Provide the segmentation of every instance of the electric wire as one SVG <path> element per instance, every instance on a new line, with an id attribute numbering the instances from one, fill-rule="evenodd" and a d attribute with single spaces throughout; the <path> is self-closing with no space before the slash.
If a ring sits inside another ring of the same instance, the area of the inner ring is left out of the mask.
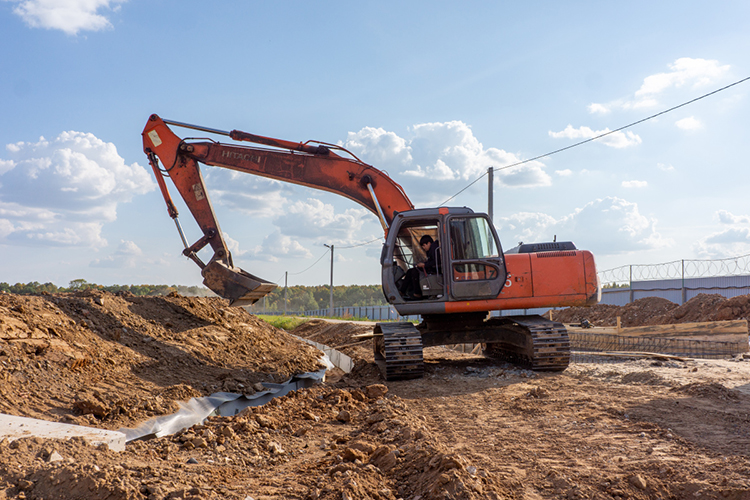
<path id="1" fill-rule="evenodd" d="M 288 274 L 292 276 L 301 274 L 307 271 L 317 264 L 321 259 L 329 253 L 327 249 L 314 263 L 307 268 L 301 271 L 294 273 L 290 273 Z"/>
<path id="2" fill-rule="evenodd" d="M 309 270 L 319 262 L 322 258 L 326 256 L 329 252 L 327 249 L 315 262 L 305 269 L 301 271 L 293 273 L 288 273 L 288 276 L 293 276 L 301 274 Z M 355 245 L 340 247 L 335 247 L 338 249 L 347 249 L 354 248 L 366 245 L 380 240 L 382 238 L 378 238 L 373 240 L 363 243 Z M 283 276 L 272 283 L 279 284 Z"/>
<path id="3" fill-rule="evenodd" d="M 742 79 L 718 89 L 662 111 L 616 129 L 559 149 L 525 160 L 501 167 L 493 167 L 493 171 L 505 170 L 517 166 L 559 153 L 621 131 L 660 116 L 683 107 L 740 84 L 746 81 L 750 80 L 750 76 Z M 477 182 L 483 178 L 487 173 L 485 173 L 458 192 L 446 200 L 439 206 L 443 206 Z"/>
<path id="4" fill-rule="evenodd" d="M 355 248 L 371 244 L 372 243 L 378 241 L 379 241 L 383 238 L 379 238 L 381 237 L 360 244 L 345 246 L 335 247 L 338 249 L 346 249 Z"/>

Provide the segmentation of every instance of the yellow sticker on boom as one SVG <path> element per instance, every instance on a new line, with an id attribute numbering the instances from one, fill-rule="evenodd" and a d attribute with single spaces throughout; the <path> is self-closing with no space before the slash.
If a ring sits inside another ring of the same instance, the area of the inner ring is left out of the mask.
<path id="1" fill-rule="evenodd" d="M 154 147 L 159 147 L 162 143 L 162 142 L 156 130 L 152 130 L 148 132 L 148 135 Z"/>

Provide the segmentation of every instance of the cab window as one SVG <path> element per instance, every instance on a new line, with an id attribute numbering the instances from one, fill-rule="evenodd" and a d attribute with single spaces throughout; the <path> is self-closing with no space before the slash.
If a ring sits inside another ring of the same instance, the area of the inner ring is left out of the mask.
<path id="1" fill-rule="evenodd" d="M 453 280 L 459 282 L 464 281 L 493 280 L 499 276 L 496 268 L 476 261 L 488 258 L 497 258 L 499 254 L 493 233 L 487 219 L 480 217 L 467 217 L 465 218 L 452 218 L 450 224 L 452 269 L 453 273 Z"/>
<path id="2" fill-rule="evenodd" d="M 497 258 L 499 254 L 494 235 L 488 222 L 484 217 L 468 217 L 466 218 L 451 218 L 450 227 L 452 260 L 456 261 L 465 260 L 471 260 L 489 258 Z"/>

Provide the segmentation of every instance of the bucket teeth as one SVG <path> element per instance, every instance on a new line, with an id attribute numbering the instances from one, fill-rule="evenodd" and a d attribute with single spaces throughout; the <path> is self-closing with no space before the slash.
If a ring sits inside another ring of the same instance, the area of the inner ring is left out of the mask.
<path id="1" fill-rule="evenodd" d="M 212 261 L 203 269 L 202 274 L 204 278 L 203 284 L 219 296 L 230 300 L 230 306 L 245 306 L 253 304 L 276 288 L 276 284 L 264 280 L 236 267 L 230 267 L 220 261 Z"/>

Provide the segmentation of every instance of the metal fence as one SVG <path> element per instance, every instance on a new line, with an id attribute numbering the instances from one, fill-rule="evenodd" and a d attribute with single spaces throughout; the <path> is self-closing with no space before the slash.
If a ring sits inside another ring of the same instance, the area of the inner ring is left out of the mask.
<path id="1" fill-rule="evenodd" d="M 633 282 L 646 281 L 715 277 L 744 276 L 750 275 L 750 254 L 741 256 L 723 259 L 705 260 L 694 260 L 684 259 L 664 263 L 645 265 L 627 265 L 598 272 L 602 285 L 626 285 Z"/>
<path id="2" fill-rule="evenodd" d="M 701 293 L 716 293 L 729 298 L 750 293 L 750 254 L 737 257 L 712 260 L 682 260 L 650 265 L 628 265 L 602 271 L 598 275 L 603 286 L 607 287 L 602 290 L 602 303 L 621 306 L 644 297 L 659 297 L 667 299 L 678 304 L 682 304 Z"/>
<path id="3" fill-rule="evenodd" d="M 601 303 L 606 304 L 622 306 L 639 299 L 646 297 L 658 297 L 666 299 L 678 304 L 683 304 L 700 293 L 719 294 L 727 298 L 731 298 L 736 296 L 750 294 L 750 276 L 729 276 L 723 277 L 672 279 L 646 281 L 634 281 L 624 288 L 603 288 Z"/>
<path id="4" fill-rule="evenodd" d="M 620 352 L 655 353 L 686 357 L 707 359 L 714 358 L 722 358 L 747 352 L 748 345 L 747 341 L 730 342 L 697 340 L 693 339 L 652 337 L 632 337 L 609 334 L 578 332 L 569 332 L 571 347 L 572 351 L 607 352 Z"/>
<path id="5" fill-rule="evenodd" d="M 340 318 L 367 319 L 375 321 L 406 321 L 419 320 L 421 316 L 415 315 L 401 316 L 393 306 L 346 306 L 334 307 L 332 317 Z M 331 317 L 330 308 L 324 308 L 322 309 L 304 311 L 298 314 L 305 316 L 324 317 Z"/>

